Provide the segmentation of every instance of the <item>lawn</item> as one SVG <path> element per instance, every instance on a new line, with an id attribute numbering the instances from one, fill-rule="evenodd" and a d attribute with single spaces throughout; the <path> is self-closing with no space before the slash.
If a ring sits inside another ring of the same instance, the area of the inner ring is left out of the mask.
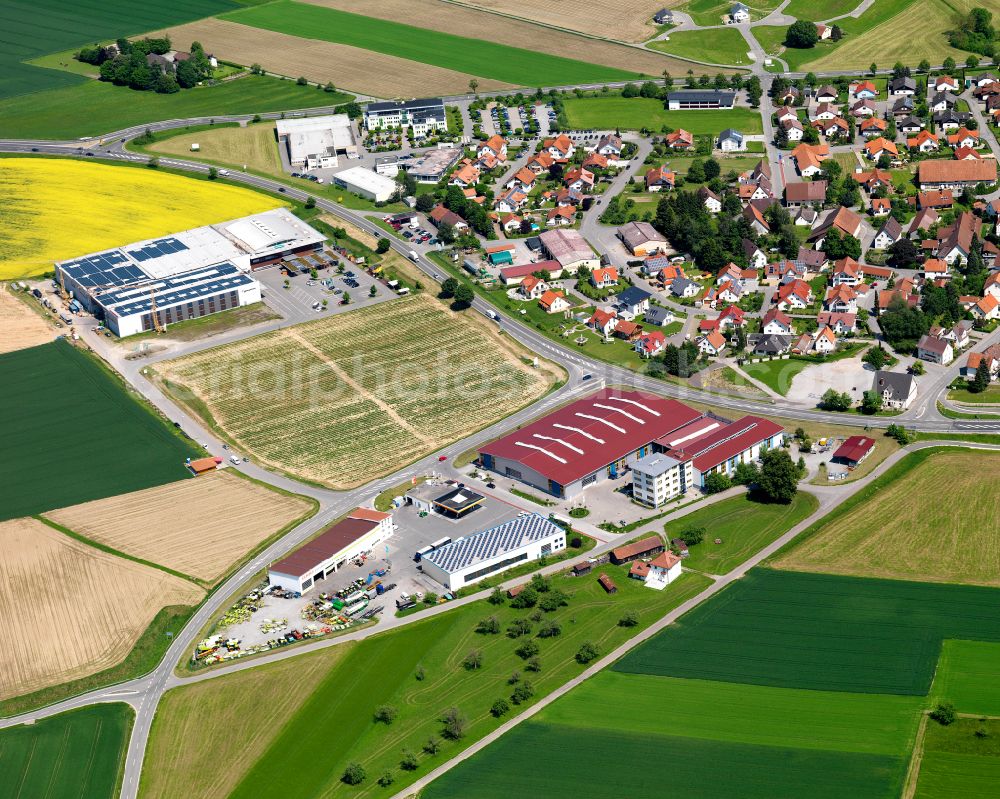
<path id="1" fill-rule="evenodd" d="M 280 711 L 282 722 L 273 729 L 231 721 L 256 712 L 260 697 L 299 693 L 300 678 L 295 668 L 255 673 L 251 691 L 227 691 L 232 680 L 251 687 L 239 674 L 212 679 L 202 693 L 225 690 L 230 701 L 222 717 L 200 714 L 196 739 L 171 735 L 180 751 L 159 741 L 160 731 L 178 727 L 171 715 L 182 703 L 191 715 L 196 703 L 169 701 L 155 727 L 149 751 L 156 759 L 147 763 L 147 776 L 156 773 L 157 796 L 213 796 L 197 785 L 203 774 L 170 766 L 199 756 L 198 749 L 219 735 L 229 738 L 229 748 L 238 753 L 244 740 L 254 749 L 243 761 L 243 776 L 223 793 L 232 797 L 258 797 L 276 791 L 288 797 L 384 795 L 374 783 L 387 769 L 394 775 L 393 793 L 502 724 L 489 713 L 493 702 L 515 690 L 508 680 L 515 671 L 534 687 L 533 703 L 585 669 L 574 657 L 583 642 L 591 641 L 605 654 L 649 625 L 669 610 L 704 589 L 708 580 L 695 574 L 685 575 L 660 594 L 627 577 L 627 567 L 604 568 L 617 581 L 618 593 L 609 595 L 597 584 L 596 574 L 574 579 L 566 573 L 552 577 L 552 588 L 565 592 L 569 605 L 550 612 L 493 605 L 483 600 L 358 643 L 318 680 L 305 660 L 310 693 L 290 715 Z M 441 713 L 453 706 L 468 720 L 463 737 L 456 741 L 442 735 Z M 359 788 L 350 788 L 339 781 L 344 768 L 352 760 L 363 764 L 369 779 Z M 527 637 L 513 639 L 503 633 L 515 619 L 528 620 L 536 613 L 543 618 Z M 539 644 L 540 671 L 533 671 L 514 650 L 531 639 Z M 373 721 L 374 710 L 385 703 L 399 711 L 390 725 Z M 500 634 L 476 633 L 480 619 L 497 616 Z M 398 763 L 406 750 L 413 751 L 419 763 L 414 771 L 401 770 Z M 559 623 L 562 633 L 554 637 L 534 636 L 548 622 Z M 462 664 L 473 649 L 481 653 L 481 668 L 469 669 Z M 619 627 L 618 621 L 629 609 L 637 614 L 637 626 Z M 422 749 L 432 736 L 438 740 L 441 750 L 432 756 Z M 259 748 L 254 739 L 261 734 L 271 739 Z M 203 690 L 195 686 L 178 689 L 177 694 Z M 339 648 L 311 657 L 328 658 Z"/>
<path id="2" fill-rule="evenodd" d="M 858 0 L 824 0 L 821 8 L 817 8 L 816 0 L 791 0 L 783 11 L 784 14 L 801 19 L 818 22 L 823 19 L 830 19 L 853 11 L 859 4 Z"/>
<path id="3" fill-rule="evenodd" d="M 972 393 L 966 388 L 954 389 L 949 391 L 948 395 L 948 399 L 957 403 L 978 404 L 993 404 L 1000 405 L 1000 386 L 996 385 L 990 385 L 985 391 L 978 393 Z"/>
<path id="4" fill-rule="evenodd" d="M 68 3 L 63 0 L 4 0 L 2 7 L 4 26 L 4 45 L 0 59 L 0 99 L 84 83 L 85 79 L 68 71 L 39 68 L 22 62 L 50 53 L 99 41 L 110 41 L 122 36 L 138 34 L 171 24 L 183 22 L 238 7 L 238 3 L 231 0 L 178 0 L 165 4 L 144 4 L 121 0 L 98 3 L 92 2 Z"/>
<path id="5" fill-rule="evenodd" d="M 745 363 L 741 367 L 746 374 L 760 381 L 776 392 L 784 396 L 788 391 L 795 376 L 811 364 L 807 361 L 796 359 L 777 359 L 755 363 Z"/>
<path id="6" fill-rule="evenodd" d="M 0 730 L 0 794 L 7 797 L 21 797 L 33 799 L 112 799 L 118 795 L 124 763 L 125 747 L 134 717 L 133 708 L 123 703 L 96 705 L 46 718 L 28 726 L 24 725 Z"/>
<path id="7" fill-rule="evenodd" d="M 809 530 L 775 560 L 780 568 L 874 577 L 1000 586 L 1000 505 L 995 502 L 942 502 L 941 487 L 946 484 L 955 497 L 992 497 L 994 477 L 1000 467 L 1000 453 L 948 448 L 913 452 Z"/>
<path id="8" fill-rule="evenodd" d="M 668 41 L 658 40 L 651 42 L 646 46 L 652 49 L 680 57 L 708 63 L 742 66 L 752 63 L 747 56 L 749 46 L 739 31 L 733 28 L 719 28 L 717 29 L 682 31 L 671 34 Z"/>
<path id="9" fill-rule="evenodd" d="M 709 110 L 697 111 L 683 110 L 667 111 L 662 101 L 651 98 L 625 98 L 615 95 L 604 97 L 568 97 L 564 99 L 565 112 L 571 129 L 635 129 L 646 128 L 657 131 L 665 125 L 675 129 L 682 128 L 696 135 L 714 135 L 729 127 L 735 128 L 749 134 L 762 133 L 762 122 L 759 112 L 753 109 L 739 107 L 731 110 Z"/>
<path id="10" fill-rule="evenodd" d="M 693 527 L 703 527 L 705 531 L 704 542 L 689 548 L 690 554 L 684 561 L 684 567 L 712 574 L 724 575 L 817 510 L 818 502 L 813 495 L 800 491 L 789 505 L 752 501 L 747 494 L 714 503 L 667 525 L 665 529 L 668 538 L 681 537 L 684 531 Z M 714 544 L 716 538 L 722 539 L 722 544 Z"/>
<path id="11" fill-rule="evenodd" d="M 124 390 L 120 382 L 92 357 L 62 341 L 0 355 L 0 437 L 4 442 L 5 457 L 0 464 L 0 479 L 6 498 L 0 511 L 0 519 L 10 519 L 186 478 L 185 458 L 197 455 L 198 450 Z"/>
<path id="12" fill-rule="evenodd" d="M 160 138 L 155 142 L 143 149 L 150 153 L 224 164 L 241 169 L 245 166 L 251 170 L 282 178 L 289 176 L 282 167 L 273 121 L 244 126 L 226 126 L 207 129 L 203 128 L 189 132 Z M 199 146 L 197 153 L 191 150 L 193 143 Z"/>
<path id="13" fill-rule="evenodd" d="M 0 196 L 8 198 L 0 209 L 0 222 L 6 233 L 0 244 L 0 279 L 39 275 L 53 271 L 53 263 L 141 240 L 256 213 L 279 206 L 281 201 L 259 192 L 219 182 L 198 180 L 159 170 L 62 158 L 23 157 L 0 159 Z M 149 203 L 149 197 L 156 197 L 156 203 Z"/>
<path id="14" fill-rule="evenodd" d="M 980 641 L 946 640 L 943 645 L 931 693 L 934 702 L 945 701 L 953 703 L 958 712 L 963 713 L 1000 716 L 1000 644 Z"/>
<path id="15" fill-rule="evenodd" d="M 293 81 L 264 76 L 249 75 L 213 86 L 199 87 L 168 95 L 136 91 L 92 80 L 77 86 L 40 91 L 30 95 L 0 99 L 0 136 L 12 138 L 71 139 L 87 136 L 96 136 L 137 125 L 171 119 L 272 112 L 318 107 L 348 101 L 353 96 L 341 92 L 330 94 L 309 86 L 299 86 Z"/>
<path id="16" fill-rule="evenodd" d="M 943 638 L 1000 641 L 1000 591 L 989 588 L 920 583 L 755 569 L 710 601 L 698 607 L 624 657 L 613 668 L 618 671 L 817 690 L 920 695 L 928 694 Z"/>
<path id="17" fill-rule="evenodd" d="M 680 8 L 692 16 L 696 24 L 704 26 L 713 25 L 719 25 L 728 20 L 728 13 L 732 4 L 726 0 L 690 0 Z M 778 0 L 751 0 L 744 4 L 749 7 L 752 19 L 756 20 L 766 15 L 780 4 Z"/>
<path id="18" fill-rule="evenodd" d="M 954 723 L 946 727 L 929 720 L 926 730 L 915 799 L 946 799 L 950 797 L 995 797 L 1000 779 L 1000 720 L 959 719 Z M 986 734 L 977 736 L 977 730 Z"/>
<path id="19" fill-rule="evenodd" d="M 295 36 L 343 44 L 470 74 L 523 86 L 570 84 L 581 82 L 627 80 L 638 75 L 624 70 L 496 43 L 487 39 L 474 39 L 401 23 L 288 0 L 276 2 L 224 14 L 222 18 L 233 22 Z"/>

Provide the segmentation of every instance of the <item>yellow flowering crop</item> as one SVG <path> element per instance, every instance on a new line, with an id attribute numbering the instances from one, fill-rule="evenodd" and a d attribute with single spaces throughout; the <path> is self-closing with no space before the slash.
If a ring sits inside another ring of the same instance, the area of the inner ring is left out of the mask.
<path id="1" fill-rule="evenodd" d="M 233 219 L 282 205 L 262 194 L 237 187 L 193 179 L 154 170 L 62 159 L 30 158 L 0 158 L 0 279 L 10 279 L 41 274 L 53 268 L 53 262 L 174 232 Z"/>

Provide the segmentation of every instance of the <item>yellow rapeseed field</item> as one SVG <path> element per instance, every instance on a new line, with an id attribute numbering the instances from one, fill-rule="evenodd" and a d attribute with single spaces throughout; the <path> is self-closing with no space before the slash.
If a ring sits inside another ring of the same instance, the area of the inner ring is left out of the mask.
<path id="1" fill-rule="evenodd" d="M 282 203 L 255 192 L 232 186 L 187 178 L 151 169 L 132 168 L 64 159 L 10 158 L 0 160 L 0 280 L 41 274 L 52 269 L 53 262 L 198 226 L 220 222 L 277 207 Z"/>

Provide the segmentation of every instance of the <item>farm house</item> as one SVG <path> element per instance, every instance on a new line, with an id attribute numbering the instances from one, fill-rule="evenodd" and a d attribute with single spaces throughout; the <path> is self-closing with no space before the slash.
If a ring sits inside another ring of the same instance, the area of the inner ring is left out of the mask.
<path id="1" fill-rule="evenodd" d="M 336 523 L 316 538 L 270 566 L 268 570 L 269 584 L 304 594 L 319 581 L 334 573 L 348 562 L 385 541 L 393 534 L 392 515 L 366 508 L 357 508 L 344 519 Z"/>

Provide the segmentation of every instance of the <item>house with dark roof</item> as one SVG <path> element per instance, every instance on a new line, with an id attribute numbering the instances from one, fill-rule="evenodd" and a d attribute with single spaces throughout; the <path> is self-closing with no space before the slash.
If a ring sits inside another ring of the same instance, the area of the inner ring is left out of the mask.
<path id="1" fill-rule="evenodd" d="M 916 396 L 915 382 L 911 374 L 907 372 L 893 372 L 879 369 L 875 373 L 871 390 L 881 397 L 885 408 L 898 409 L 904 409 L 909 408 Z"/>

